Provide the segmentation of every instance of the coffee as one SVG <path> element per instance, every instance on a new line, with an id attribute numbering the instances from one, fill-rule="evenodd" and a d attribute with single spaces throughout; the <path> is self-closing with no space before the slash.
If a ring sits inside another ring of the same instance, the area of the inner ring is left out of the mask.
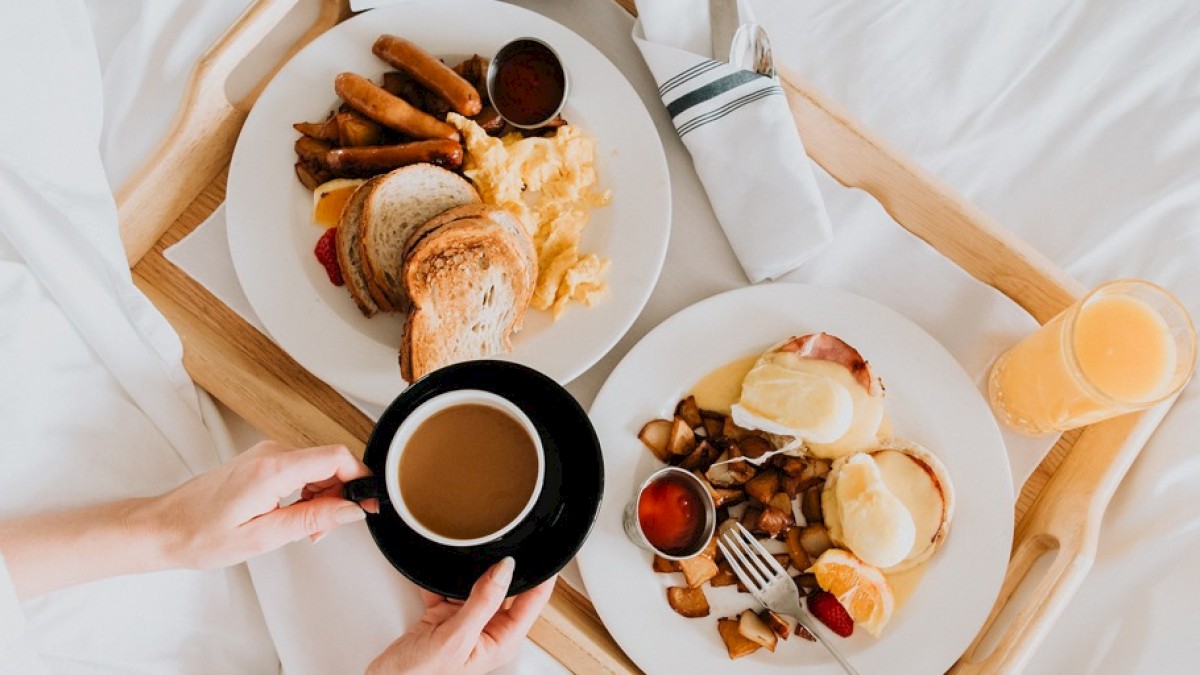
<path id="1" fill-rule="evenodd" d="M 405 444 L 398 468 L 399 493 L 407 509 L 420 524 L 435 534 L 452 539 L 474 539 L 492 534 L 512 522 L 526 507 L 538 481 L 539 473 L 539 455 L 533 440 L 521 423 L 502 410 L 488 405 L 468 403 L 448 407 L 433 414 L 419 425 Z"/>

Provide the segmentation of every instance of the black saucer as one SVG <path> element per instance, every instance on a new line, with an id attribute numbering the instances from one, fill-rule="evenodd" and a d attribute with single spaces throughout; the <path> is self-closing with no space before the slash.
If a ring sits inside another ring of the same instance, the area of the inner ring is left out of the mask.
<path id="1" fill-rule="evenodd" d="M 517 560 L 510 595 L 528 590 L 559 572 L 580 549 L 595 520 L 603 493 L 604 471 L 600 445 L 587 414 L 563 387 L 539 372 L 515 363 L 485 360 L 466 362 L 442 368 L 420 379 L 399 395 L 382 415 L 367 444 L 363 460 L 376 476 L 382 475 L 390 442 L 402 421 L 427 399 L 453 390 L 474 389 L 488 391 L 509 399 L 529 417 L 540 435 L 545 453 L 544 488 L 529 515 L 515 528 L 496 541 L 472 547 L 450 547 L 427 540 L 408 527 L 391 508 L 384 506 L 379 514 L 368 514 L 367 526 L 382 553 L 397 570 L 419 586 L 449 598 L 465 598 L 478 577 L 490 566 L 509 554 Z"/>

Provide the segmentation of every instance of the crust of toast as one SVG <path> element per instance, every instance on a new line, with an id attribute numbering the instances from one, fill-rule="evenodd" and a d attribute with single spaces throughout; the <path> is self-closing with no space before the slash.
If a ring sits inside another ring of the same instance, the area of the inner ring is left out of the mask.
<path id="1" fill-rule="evenodd" d="M 339 219 L 336 241 L 336 252 L 347 290 L 363 315 L 369 318 L 378 312 L 381 308 L 371 295 L 367 287 L 367 281 L 362 266 L 360 243 L 360 231 L 362 210 L 367 194 L 379 178 L 372 178 L 357 188 L 346 204 Z"/>

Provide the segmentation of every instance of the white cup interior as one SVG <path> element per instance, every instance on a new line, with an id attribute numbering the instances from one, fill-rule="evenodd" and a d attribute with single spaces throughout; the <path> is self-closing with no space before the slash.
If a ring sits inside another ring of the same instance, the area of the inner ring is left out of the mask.
<path id="1" fill-rule="evenodd" d="M 387 492 L 394 510 L 407 525 L 427 539 L 447 546 L 460 547 L 472 546 L 494 541 L 510 531 L 526 517 L 537 501 L 544 483 L 545 464 L 544 451 L 539 435 L 531 421 L 520 408 L 507 399 L 487 391 L 464 389 L 445 393 L 434 397 L 421 404 L 401 423 L 390 444 L 385 464 L 385 481 Z M 447 537 L 431 531 L 416 519 L 405 504 L 399 489 L 399 472 L 400 460 L 407 445 L 416 430 L 427 420 L 437 413 L 451 407 L 470 404 L 481 405 L 500 410 L 519 423 L 533 443 L 537 460 L 537 477 L 533 490 L 521 511 L 510 522 L 494 532 L 474 539 L 459 539 Z"/>

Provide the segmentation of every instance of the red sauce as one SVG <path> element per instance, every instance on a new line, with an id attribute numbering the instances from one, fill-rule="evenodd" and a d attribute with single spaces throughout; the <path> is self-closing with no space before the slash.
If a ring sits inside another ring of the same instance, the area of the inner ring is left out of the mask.
<path id="1" fill-rule="evenodd" d="M 705 505 L 695 486 L 685 478 L 668 473 L 654 481 L 643 490 L 638 500 L 638 517 L 643 534 L 654 547 L 670 555 L 682 555 L 694 552 L 703 542 L 698 541 L 704 533 L 705 521 Z"/>
<path id="2" fill-rule="evenodd" d="M 497 66 L 491 97 L 493 105 L 502 116 L 515 124 L 532 126 L 549 120 L 557 111 L 564 97 L 566 79 L 562 65 L 548 49 L 536 43 L 529 43 L 527 47 L 523 47 L 506 56 Z"/>

